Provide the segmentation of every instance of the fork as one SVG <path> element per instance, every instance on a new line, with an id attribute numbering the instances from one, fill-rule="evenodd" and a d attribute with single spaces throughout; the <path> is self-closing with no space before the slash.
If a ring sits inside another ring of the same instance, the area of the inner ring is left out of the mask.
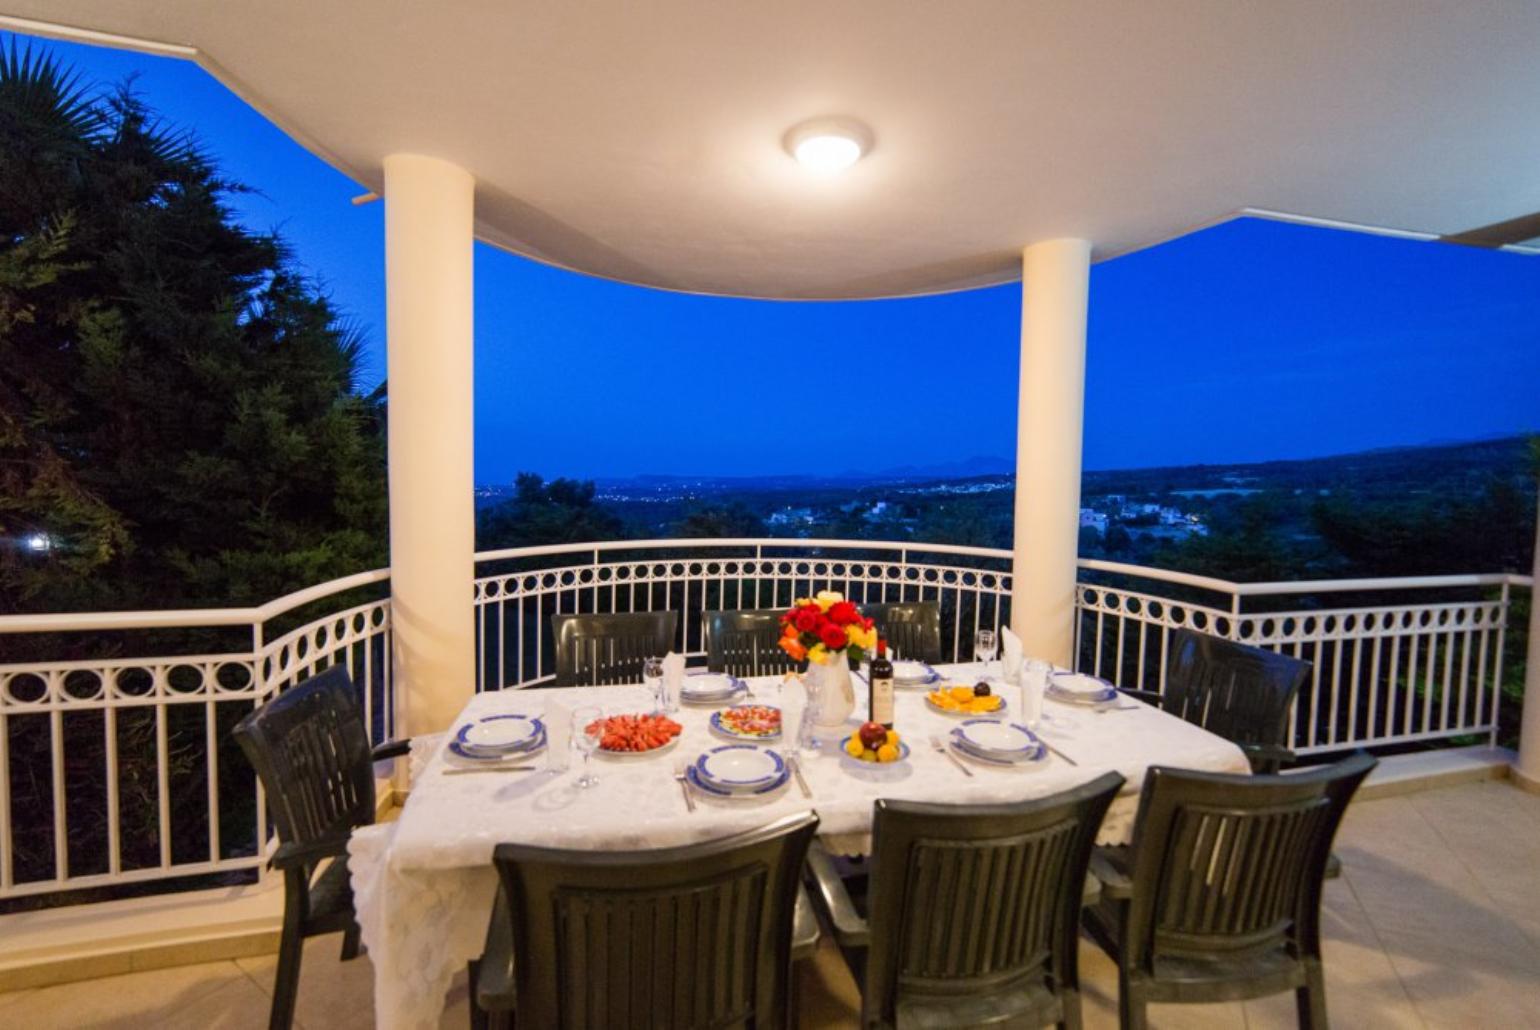
<path id="1" fill-rule="evenodd" d="M 946 755 L 959 770 L 966 776 L 971 778 L 973 773 L 948 747 L 940 735 L 932 734 L 929 741 L 935 750 Z"/>
<path id="2" fill-rule="evenodd" d="M 683 759 L 676 759 L 673 778 L 679 783 L 688 811 L 693 812 L 697 809 L 686 774 L 688 763 Z"/>

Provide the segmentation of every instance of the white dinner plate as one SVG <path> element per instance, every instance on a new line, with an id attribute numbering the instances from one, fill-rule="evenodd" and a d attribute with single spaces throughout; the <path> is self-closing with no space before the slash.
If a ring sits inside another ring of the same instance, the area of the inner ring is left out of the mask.
<path id="1" fill-rule="evenodd" d="M 615 751 L 607 750 L 601 747 L 595 749 L 594 754 L 600 756 L 611 759 L 631 760 L 651 758 L 672 751 L 679 744 L 682 734 L 677 734 L 666 743 L 646 751 Z"/>
<path id="2" fill-rule="evenodd" d="M 910 686 L 915 685 L 927 685 L 938 681 L 941 677 L 927 663 L 914 660 L 896 660 L 892 662 L 894 673 L 894 681 L 896 685 Z"/>
<path id="3" fill-rule="evenodd" d="M 702 781 L 726 790 L 762 788 L 781 777 L 786 771 L 783 760 L 774 752 L 748 744 L 729 744 L 710 749 L 699 757 L 694 765 Z"/>
<path id="4" fill-rule="evenodd" d="M 1055 699 L 1075 704 L 1092 705 L 1101 704 L 1114 699 L 1117 695 L 1116 688 L 1106 681 L 1086 674 L 1065 672 L 1050 673 L 1046 694 Z"/>
<path id="5" fill-rule="evenodd" d="M 784 791 L 791 778 L 789 769 L 783 771 L 779 777 L 769 783 L 753 789 L 733 790 L 718 786 L 703 779 L 695 766 L 688 766 L 685 775 L 692 788 L 698 791 L 702 796 L 717 800 L 733 802 L 749 802 L 774 798 Z"/>
<path id="6" fill-rule="evenodd" d="M 1011 760 L 1021 760 L 1035 755 L 1043 747 L 1037 737 L 1025 726 L 1000 720 L 970 719 L 953 730 L 953 737 L 970 749 L 990 756 Z"/>
<path id="7" fill-rule="evenodd" d="M 505 714 L 486 717 L 462 727 L 455 738 L 469 749 L 490 752 L 527 749 L 536 745 L 543 732 L 543 725 L 538 718 L 520 714 Z"/>

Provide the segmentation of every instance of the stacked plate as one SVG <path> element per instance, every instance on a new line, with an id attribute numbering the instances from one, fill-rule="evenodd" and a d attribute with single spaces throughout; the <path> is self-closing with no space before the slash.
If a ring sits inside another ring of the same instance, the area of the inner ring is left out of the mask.
<path id="1" fill-rule="evenodd" d="M 773 751 L 747 744 L 730 744 L 713 748 L 703 753 L 686 771 L 686 777 L 692 786 L 707 796 L 729 800 L 750 800 L 774 794 L 785 786 L 791 774 L 784 761 Z"/>
<path id="2" fill-rule="evenodd" d="M 546 743 L 546 729 L 538 717 L 521 714 L 501 714 L 482 718 L 461 727 L 449 744 L 450 751 L 459 757 L 480 762 L 493 762 L 528 756 L 543 749 Z"/>
<path id="3" fill-rule="evenodd" d="M 1115 700 L 1117 696 L 1116 688 L 1107 681 L 1085 674 L 1066 672 L 1054 672 L 1049 675 L 1049 681 L 1045 692 L 1047 697 L 1064 703 L 1091 706 L 1106 704 Z"/>
<path id="4" fill-rule="evenodd" d="M 744 681 L 724 673 L 714 673 L 701 671 L 685 675 L 681 688 L 681 701 L 690 704 L 718 704 L 728 701 L 738 692 L 747 689 Z"/>
<path id="5" fill-rule="evenodd" d="M 894 673 L 894 682 L 896 687 L 916 687 L 927 686 L 941 680 L 941 676 L 925 662 L 914 660 L 896 660 L 892 662 Z"/>
<path id="6" fill-rule="evenodd" d="M 1020 724 L 988 719 L 970 719 L 952 730 L 951 739 L 953 747 L 967 757 L 986 764 L 1010 767 L 1025 767 L 1043 761 L 1047 754 L 1046 747 L 1030 730 Z"/>

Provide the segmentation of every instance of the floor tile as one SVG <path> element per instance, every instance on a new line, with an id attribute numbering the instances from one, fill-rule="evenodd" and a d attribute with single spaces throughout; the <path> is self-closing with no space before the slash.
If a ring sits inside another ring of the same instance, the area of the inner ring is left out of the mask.
<path id="1" fill-rule="evenodd" d="M 233 962 L 219 962 L 148 971 L 35 989 L 2 1009 L 4 1026 L 35 1030 L 107 1030 L 169 1026 L 187 1011 L 197 1011 L 198 1002 L 234 984 L 251 983 Z M 265 998 L 259 990 L 261 1014 L 266 1014 Z"/>
<path id="2" fill-rule="evenodd" d="M 296 1018 L 304 1027 L 324 1030 L 370 1030 L 373 1026 L 373 970 L 366 954 L 346 963 L 340 960 L 342 935 L 338 933 L 311 938 L 305 942 L 300 971 L 300 983 L 296 1003 Z M 276 954 L 234 960 L 265 995 L 270 996 L 276 972 Z"/>

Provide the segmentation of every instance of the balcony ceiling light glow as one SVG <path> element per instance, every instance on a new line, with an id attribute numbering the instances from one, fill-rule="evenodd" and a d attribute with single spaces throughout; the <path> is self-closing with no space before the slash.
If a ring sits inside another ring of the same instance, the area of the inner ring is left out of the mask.
<path id="1" fill-rule="evenodd" d="M 819 118 L 802 123 L 790 130 L 784 140 L 785 148 L 804 167 L 818 174 L 832 174 L 842 171 L 855 163 L 870 149 L 872 139 L 870 131 L 860 122 L 846 118 Z"/>

